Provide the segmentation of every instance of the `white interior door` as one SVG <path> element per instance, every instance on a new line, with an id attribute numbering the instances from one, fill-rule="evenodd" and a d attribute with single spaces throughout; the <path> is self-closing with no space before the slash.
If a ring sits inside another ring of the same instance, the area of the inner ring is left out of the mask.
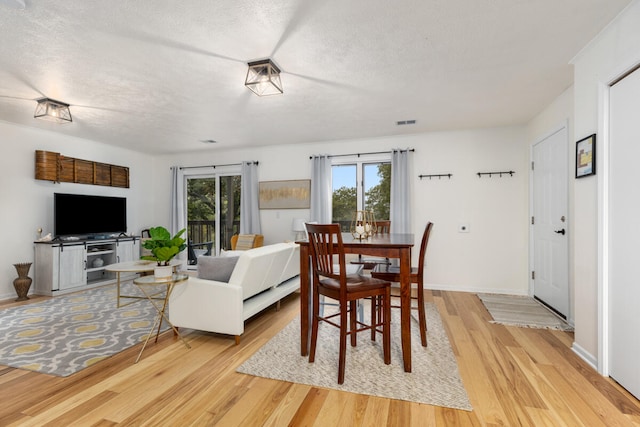
<path id="1" fill-rule="evenodd" d="M 638 177 L 637 162 L 640 157 L 640 124 L 638 112 L 640 112 L 640 69 L 636 71 L 614 85 L 610 88 L 609 171 L 609 198 L 608 217 L 609 237 L 608 241 L 609 253 L 609 375 L 638 398 L 640 398 L 640 364 L 638 363 L 640 352 L 640 286 L 637 267 L 640 263 L 640 189 L 638 185 Z"/>
<path id="2" fill-rule="evenodd" d="M 568 225 L 567 178 L 568 172 L 567 129 L 564 127 L 533 146 L 533 217 L 532 221 L 534 277 L 533 282 L 534 296 L 566 318 L 569 313 L 568 258 Z"/>

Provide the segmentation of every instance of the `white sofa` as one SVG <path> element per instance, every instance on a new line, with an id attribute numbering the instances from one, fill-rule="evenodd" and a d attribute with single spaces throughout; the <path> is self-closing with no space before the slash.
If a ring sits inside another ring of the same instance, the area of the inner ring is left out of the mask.
<path id="1" fill-rule="evenodd" d="M 297 290 L 300 285 L 299 245 L 292 243 L 279 243 L 242 251 L 227 282 L 191 277 L 183 284 L 178 284 L 174 289 L 169 301 L 169 319 L 175 326 L 231 335 L 235 335 L 237 344 L 244 329 L 244 321 Z"/>

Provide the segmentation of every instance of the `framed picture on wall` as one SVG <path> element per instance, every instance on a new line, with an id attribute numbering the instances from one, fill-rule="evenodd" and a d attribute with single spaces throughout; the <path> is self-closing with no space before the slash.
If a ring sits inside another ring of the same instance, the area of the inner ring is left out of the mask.
<path id="1" fill-rule="evenodd" d="M 576 178 L 580 178 L 596 174 L 596 134 L 593 134 L 576 142 Z"/>
<path id="2" fill-rule="evenodd" d="M 259 209 L 310 209 L 310 192 L 311 180 L 286 180 L 284 181 L 263 181 L 259 182 Z"/>

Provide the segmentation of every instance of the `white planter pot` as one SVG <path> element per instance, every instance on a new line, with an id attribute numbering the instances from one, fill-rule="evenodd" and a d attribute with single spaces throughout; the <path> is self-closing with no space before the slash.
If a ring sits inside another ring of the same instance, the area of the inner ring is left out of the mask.
<path id="1" fill-rule="evenodd" d="M 164 279 L 171 278 L 173 273 L 173 267 L 171 266 L 156 266 L 154 269 L 154 276 L 159 279 Z"/>

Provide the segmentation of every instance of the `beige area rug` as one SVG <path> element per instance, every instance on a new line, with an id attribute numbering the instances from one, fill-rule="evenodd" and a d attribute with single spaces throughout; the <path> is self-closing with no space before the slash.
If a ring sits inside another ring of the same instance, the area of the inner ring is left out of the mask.
<path id="1" fill-rule="evenodd" d="M 531 328 L 552 329 L 566 331 L 573 331 L 572 327 L 562 319 L 533 298 L 526 296 L 507 295 L 497 294 L 478 294 L 478 296 L 494 319 L 492 323 Z"/>
<path id="2" fill-rule="evenodd" d="M 345 382 L 341 386 L 337 383 L 339 335 L 337 328 L 324 324 L 320 325 L 315 363 L 310 364 L 307 357 L 300 356 L 300 339 L 299 318 L 295 319 L 237 369 L 238 372 L 263 377 L 362 394 L 472 411 L 472 407 L 459 375 L 457 364 L 437 309 L 433 304 L 427 302 L 428 348 L 421 347 L 417 319 L 412 317 L 412 373 L 405 373 L 402 366 L 399 310 L 393 310 L 392 329 L 392 360 L 390 366 L 383 363 L 381 335 L 374 343 L 367 332 L 359 333 L 357 347 L 348 346 L 346 361 Z"/>
<path id="3" fill-rule="evenodd" d="M 59 296 L 40 302 L 36 302 L 0 310 L 0 364 L 60 376 L 68 376 L 141 342 L 145 339 L 158 313 L 149 300 L 139 300 L 133 304 L 120 308 L 116 307 L 116 285 L 111 285 L 81 292 Z M 123 284 L 122 294 L 133 295 L 142 295 L 135 285 L 129 282 Z M 168 329 L 168 325 L 163 321 L 161 331 Z"/>

